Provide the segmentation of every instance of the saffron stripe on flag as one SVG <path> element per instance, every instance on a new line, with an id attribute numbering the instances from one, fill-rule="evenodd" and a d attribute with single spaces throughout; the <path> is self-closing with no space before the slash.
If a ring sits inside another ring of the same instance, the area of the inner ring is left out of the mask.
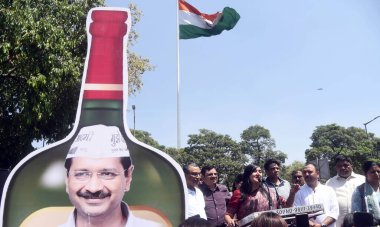
<path id="1" fill-rule="evenodd" d="M 202 13 L 197 9 L 183 0 L 179 0 L 179 10 L 185 12 L 186 12 L 190 14 L 194 14 L 199 16 L 203 18 L 211 23 L 213 23 L 217 18 L 220 13 L 218 12 L 214 14 L 208 14 Z"/>
<path id="2" fill-rule="evenodd" d="M 190 39 L 200 37 L 207 37 L 219 34 L 225 30 L 229 30 L 233 28 L 236 24 L 240 18 L 240 16 L 233 8 L 225 7 L 222 13 L 215 13 L 218 15 L 215 21 L 211 23 L 201 15 L 206 15 L 201 13 L 200 14 L 192 12 L 179 10 L 179 21 L 180 35 L 180 39 Z M 179 0 L 180 3 L 185 1 Z"/>

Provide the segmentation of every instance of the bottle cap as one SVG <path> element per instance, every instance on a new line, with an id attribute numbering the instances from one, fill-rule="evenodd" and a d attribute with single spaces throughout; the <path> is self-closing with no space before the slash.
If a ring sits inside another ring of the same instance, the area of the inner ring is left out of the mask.
<path id="1" fill-rule="evenodd" d="M 114 126 L 97 125 L 93 125 L 82 128 L 72 144 L 68 153 L 66 159 L 70 158 L 79 157 L 101 158 L 114 157 L 131 157 L 125 141 L 118 127 Z"/>

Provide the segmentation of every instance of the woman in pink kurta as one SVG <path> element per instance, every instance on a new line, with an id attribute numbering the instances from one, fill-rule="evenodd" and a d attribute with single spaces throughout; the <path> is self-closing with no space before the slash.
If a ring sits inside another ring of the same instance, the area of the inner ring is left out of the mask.
<path id="1" fill-rule="evenodd" d="M 260 167 L 252 164 L 245 167 L 243 177 L 243 183 L 240 189 L 234 191 L 229 203 L 228 202 L 227 211 L 225 217 L 226 224 L 229 226 L 235 226 L 236 219 L 234 219 L 235 215 L 238 220 L 242 219 L 252 213 L 274 209 L 278 209 L 281 205 L 285 205 L 285 200 L 281 198 L 277 201 L 276 197 L 275 192 L 268 188 L 262 185 L 262 172 Z"/>

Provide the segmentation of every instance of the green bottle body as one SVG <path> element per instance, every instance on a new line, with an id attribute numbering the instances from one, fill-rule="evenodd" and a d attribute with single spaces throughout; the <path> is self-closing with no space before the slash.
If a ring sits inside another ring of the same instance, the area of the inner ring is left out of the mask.
<path id="1" fill-rule="evenodd" d="M 12 171 L 8 178 L 4 188 L 1 206 L 2 216 L 2 226 L 7 227 L 19 226 L 33 213 L 44 208 L 72 206 L 67 196 L 64 180 L 67 175 L 63 166 L 68 150 L 79 131 L 82 127 L 99 124 L 118 127 L 126 140 L 135 169 L 133 173 L 130 191 L 125 193 L 124 200 L 131 206 L 146 206 L 158 211 L 169 220 L 172 226 L 177 226 L 185 219 L 185 187 L 184 178 L 179 165 L 166 154 L 139 142 L 133 137 L 126 125 L 126 95 L 122 91 L 128 92 L 127 85 L 125 57 L 126 53 L 125 44 L 123 44 L 125 32 L 109 32 L 109 26 L 123 27 L 129 24 L 124 22 L 123 26 L 115 25 L 115 17 L 106 16 L 106 21 L 101 21 L 97 24 L 93 21 L 89 29 L 97 30 L 93 28 L 99 26 L 101 32 L 107 31 L 105 37 L 92 34 L 91 45 L 86 61 L 84 73 L 84 81 L 80 96 L 79 109 L 73 131 L 64 139 L 32 153 L 22 160 Z M 102 87 L 96 91 L 98 84 L 106 84 L 106 90 Z M 101 20 L 102 15 L 93 16 L 93 20 Z"/>

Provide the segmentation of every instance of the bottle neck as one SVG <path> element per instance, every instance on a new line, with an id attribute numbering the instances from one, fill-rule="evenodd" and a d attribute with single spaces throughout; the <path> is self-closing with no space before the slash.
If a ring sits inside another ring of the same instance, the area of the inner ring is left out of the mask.
<path id="1" fill-rule="evenodd" d="M 123 100 L 83 100 L 81 110 L 81 114 L 79 122 L 80 127 L 91 125 L 100 124 L 118 126 L 119 128 L 123 128 Z"/>
<path id="2" fill-rule="evenodd" d="M 88 26 L 88 41 L 90 44 L 85 73 L 86 73 L 85 80 L 83 98 L 81 109 L 81 114 L 79 122 L 79 126 L 85 126 L 97 124 L 111 125 L 123 127 L 123 92 L 127 92 L 127 88 L 123 81 L 123 65 L 126 50 L 123 47 L 124 36 L 127 34 L 127 26 L 126 21 L 128 17 L 128 13 L 123 11 L 103 10 L 96 10 L 91 13 L 92 22 Z"/>

